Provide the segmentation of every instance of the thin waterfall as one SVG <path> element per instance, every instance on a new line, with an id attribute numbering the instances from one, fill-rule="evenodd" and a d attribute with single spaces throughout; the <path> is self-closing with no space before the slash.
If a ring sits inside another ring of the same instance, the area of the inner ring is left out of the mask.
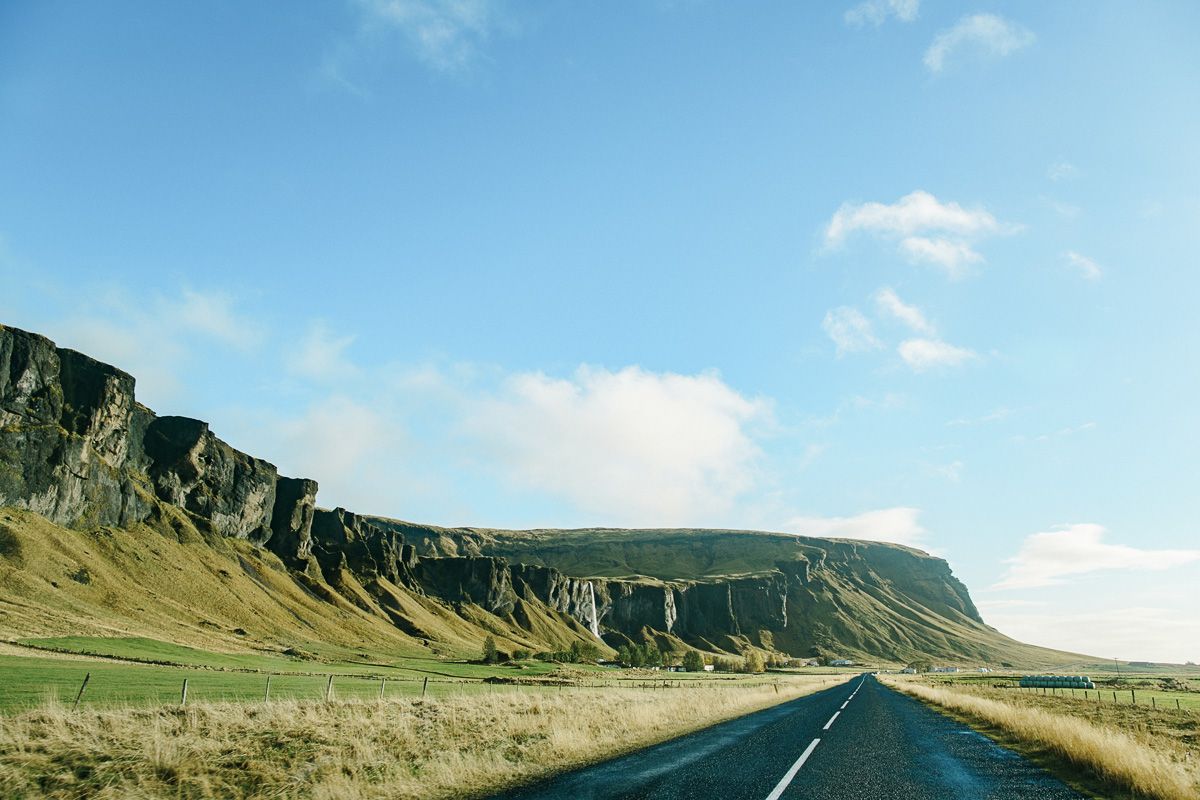
<path id="1" fill-rule="evenodd" d="M 587 584 L 590 602 L 590 629 L 594 636 L 600 639 L 600 633 L 598 621 L 598 615 L 595 596 L 594 585 L 590 580 Z"/>

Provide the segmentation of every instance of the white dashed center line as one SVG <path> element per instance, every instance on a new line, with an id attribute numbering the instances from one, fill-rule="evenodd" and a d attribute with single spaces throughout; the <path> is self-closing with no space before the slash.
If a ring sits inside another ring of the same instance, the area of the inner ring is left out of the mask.
<path id="1" fill-rule="evenodd" d="M 844 710 L 848 704 L 849 700 L 846 700 L 841 706 L 839 710 Z"/>
<path id="2" fill-rule="evenodd" d="M 823 730 L 829 730 L 837 718 L 840 714 L 840 709 L 833 715 L 823 728 Z"/>
<path id="3" fill-rule="evenodd" d="M 821 739 L 814 739 L 808 746 L 773 790 L 767 797 L 766 800 L 778 800 L 819 743 Z"/>

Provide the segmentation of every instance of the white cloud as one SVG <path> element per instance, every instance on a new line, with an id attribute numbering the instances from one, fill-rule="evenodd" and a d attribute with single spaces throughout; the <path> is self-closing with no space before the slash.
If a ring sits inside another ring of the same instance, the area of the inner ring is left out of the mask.
<path id="1" fill-rule="evenodd" d="M 180 326 L 202 334 L 239 349 L 251 349 L 261 341 L 262 335 L 261 329 L 250 320 L 239 318 L 234 310 L 234 301 L 223 293 L 204 293 L 185 288 L 179 301 L 165 302 L 162 315 L 174 317 Z"/>
<path id="2" fill-rule="evenodd" d="M 304 338 L 296 345 L 289 348 L 285 360 L 287 368 L 292 374 L 318 382 L 327 382 L 344 380 L 357 373 L 357 367 L 346 357 L 345 352 L 355 339 L 354 335 L 338 336 L 332 333 L 323 321 L 317 320 L 310 324 Z"/>
<path id="3" fill-rule="evenodd" d="M 919 523 L 920 509 L 909 507 L 895 507 L 870 511 L 847 517 L 821 517 L 797 516 L 785 523 L 784 530 L 798 534 L 819 537 L 846 538 L 895 543 L 919 548 L 927 532 Z"/>
<path id="4" fill-rule="evenodd" d="M 891 288 L 885 287 L 877 291 L 874 298 L 877 306 L 882 313 L 898 320 L 916 332 L 928 335 L 936 334 L 935 328 L 917 307 L 906 303 Z"/>
<path id="5" fill-rule="evenodd" d="M 952 277 L 960 277 L 966 265 L 984 260 L 972 245 L 986 236 L 1013 232 L 1017 227 L 999 222 L 991 213 L 982 208 L 966 208 L 955 202 L 942 202 L 929 192 L 917 189 L 891 205 L 874 201 L 859 204 L 845 203 L 835 213 L 826 227 L 825 242 L 827 247 L 838 247 L 851 235 L 858 232 L 896 241 L 901 252 L 912 262 L 933 264 L 943 269 Z"/>
<path id="6" fill-rule="evenodd" d="M 834 343 L 839 356 L 847 353 L 868 351 L 881 348 L 882 344 L 874 335 L 870 321 L 855 308 L 843 306 L 828 311 L 822 321 L 822 328 Z"/>
<path id="7" fill-rule="evenodd" d="M 977 354 L 969 349 L 952 345 L 938 339 L 914 338 L 903 341 L 898 348 L 898 352 L 905 363 L 918 373 L 940 367 L 954 367 L 962 365 L 977 358 Z"/>
<path id="8" fill-rule="evenodd" d="M 1057 182 L 1074 178 L 1078 176 L 1079 172 L 1078 168 L 1073 164 L 1069 162 L 1060 160 L 1050 165 L 1047 170 L 1047 177 L 1052 181 Z"/>
<path id="9" fill-rule="evenodd" d="M 372 453 L 391 446 L 398 436 L 397 426 L 373 408 L 343 395 L 334 395 L 320 399 L 298 416 L 278 422 L 279 456 L 299 475 L 320 475 L 325 480 L 334 482 L 361 467 Z"/>
<path id="10" fill-rule="evenodd" d="M 993 14 L 980 13 L 963 17 L 952 27 L 937 34 L 924 56 L 924 64 L 932 73 L 942 71 L 948 58 L 959 49 L 968 48 L 981 55 L 991 57 L 1003 57 L 1030 45 L 1035 41 L 1035 35 L 1027 29 Z"/>
<path id="11" fill-rule="evenodd" d="M 900 249 L 912 263 L 926 263 L 940 267 L 952 278 L 963 277 L 966 265 L 981 262 L 984 257 L 967 243 L 941 238 L 914 237 L 905 237 L 900 243 Z"/>
<path id="12" fill-rule="evenodd" d="M 1063 256 L 1068 265 L 1079 272 L 1081 276 L 1088 280 L 1097 280 L 1103 276 L 1103 269 L 1093 260 L 1075 251 L 1066 251 Z"/>
<path id="13" fill-rule="evenodd" d="M 998 589 L 1017 589 L 1052 586 L 1064 583 L 1066 578 L 1100 571 L 1123 570 L 1164 570 L 1200 559 L 1200 550 L 1150 550 L 1102 542 L 1107 530 L 1096 523 L 1061 525 L 1050 531 L 1036 533 L 1026 538 L 1016 556 L 1005 561 L 1009 566 L 1007 573 L 993 588 Z"/>
<path id="14" fill-rule="evenodd" d="M 284 475 L 316 479 L 319 485 L 318 504 L 322 507 L 343 506 L 362 513 L 401 513 L 417 497 L 428 490 L 429 462 L 406 436 L 406 411 L 390 403 L 384 391 L 372 395 L 366 384 L 355 384 L 346 390 L 319 396 L 291 414 L 267 409 L 242 409 L 224 413 L 221 421 L 213 420 L 214 431 L 237 447 L 274 463 Z M 423 464 L 420 470 L 413 469 L 414 462 Z"/>
<path id="15" fill-rule="evenodd" d="M 368 25 L 400 32 L 418 59 L 437 70 L 451 72 L 464 68 L 475 58 L 481 46 L 501 24 L 502 15 L 495 0 L 358 0 L 358 4 L 365 10 Z"/>
<path id="16" fill-rule="evenodd" d="M 982 416 L 974 418 L 958 418 L 947 422 L 946 425 L 950 427 L 969 426 L 998 422 L 1005 420 L 1012 416 L 1014 412 L 1011 408 L 1000 407 Z"/>
<path id="17" fill-rule="evenodd" d="M 749 428 L 771 422 L 770 405 L 764 401 L 744 397 L 712 373 L 689 375 L 650 372 L 634 366 L 615 371 L 582 365 L 571 378 L 554 378 L 536 372 L 512 375 L 495 394 L 468 400 L 463 430 L 479 444 L 492 467 L 515 484 L 564 499 L 586 512 L 639 525 L 679 525 L 705 522 L 730 509 L 736 499 L 755 484 L 755 464 L 761 454 Z"/>
<path id="18" fill-rule="evenodd" d="M 902 22 L 912 22 L 917 18 L 920 4 L 919 0 L 865 0 L 859 4 L 847 10 L 844 15 L 845 23 L 852 25 L 861 26 L 867 24 L 871 24 L 878 27 L 890 17 L 894 17 Z"/>
<path id="19" fill-rule="evenodd" d="M 849 234 L 860 230 L 872 233 L 908 236 L 931 230 L 961 235 L 975 235 L 999 231 L 1001 227 L 993 215 L 983 209 L 967 209 L 954 202 L 941 203 L 933 194 L 917 189 L 892 204 L 873 202 L 858 204 L 843 204 L 834 215 L 826 229 L 826 242 L 832 245 L 840 244 Z"/>

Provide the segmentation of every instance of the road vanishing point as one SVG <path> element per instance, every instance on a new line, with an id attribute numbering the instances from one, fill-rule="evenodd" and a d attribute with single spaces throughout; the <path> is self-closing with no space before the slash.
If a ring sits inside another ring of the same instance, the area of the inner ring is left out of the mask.
<path id="1" fill-rule="evenodd" d="M 864 674 L 850 682 L 553 779 L 496 796 L 495 800 L 652 800 L 1079 800 L 1083 797 L 1032 762 Z"/>

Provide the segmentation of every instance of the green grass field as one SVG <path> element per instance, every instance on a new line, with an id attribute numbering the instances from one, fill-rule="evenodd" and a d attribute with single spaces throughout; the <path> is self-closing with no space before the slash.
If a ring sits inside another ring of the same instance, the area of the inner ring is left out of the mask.
<path id="1" fill-rule="evenodd" d="M 768 674 L 750 676 L 719 673 L 687 673 L 649 672 L 529 661 L 516 665 L 493 665 L 427 658 L 393 657 L 366 653 L 344 654 L 355 658 L 317 662 L 271 655 L 216 653 L 139 637 L 56 637 L 22 641 L 53 653 L 8 645 L 0 655 L 0 713 L 10 713 L 50 703 L 72 704 L 86 675 L 91 675 L 80 706 L 109 706 L 178 704 L 184 679 L 188 681 L 189 702 L 254 702 L 264 700 L 269 675 L 271 699 L 321 699 L 332 674 L 335 698 L 378 698 L 382 684 L 385 697 L 413 696 L 425 692 L 434 697 L 457 693 L 512 691 L 556 691 L 556 686 L 535 683 L 552 673 L 579 686 L 615 686 L 656 687 L 704 682 L 714 685 L 771 683 L 783 676 Z M 814 669 L 795 672 L 834 680 L 837 671 Z M 521 684 L 482 683 L 488 677 L 512 678 Z M 131 661 L 110 661 L 85 656 L 100 656 Z"/>

